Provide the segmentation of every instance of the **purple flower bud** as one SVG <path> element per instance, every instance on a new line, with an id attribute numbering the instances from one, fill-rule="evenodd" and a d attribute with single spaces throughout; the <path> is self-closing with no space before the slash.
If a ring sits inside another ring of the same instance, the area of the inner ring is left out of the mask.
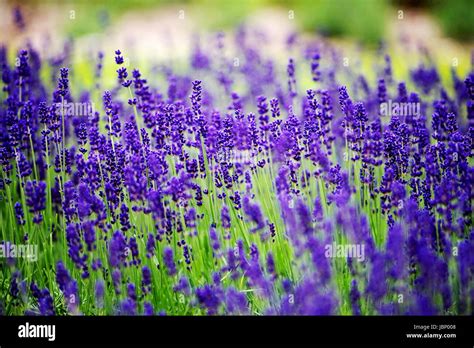
<path id="1" fill-rule="evenodd" d="M 142 290 L 144 294 L 147 294 L 151 289 L 151 283 L 152 281 L 151 276 L 151 271 L 148 266 L 144 266 L 142 269 Z"/>
<path id="2" fill-rule="evenodd" d="M 199 303 L 206 308 L 209 315 L 213 315 L 217 314 L 218 309 L 221 303 L 220 295 L 220 291 L 216 288 L 209 285 L 204 286 L 196 289 L 196 295 Z"/>
<path id="3" fill-rule="evenodd" d="M 60 289 L 61 290 L 68 305 L 69 312 L 75 312 L 75 311 L 79 304 L 79 296 L 78 292 L 77 283 L 69 274 L 62 261 L 58 261 L 56 269 L 56 281 Z"/>
<path id="4" fill-rule="evenodd" d="M 246 196 L 243 201 L 243 205 L 244 213 L 250 218 L 252 222 L 256 224 L 256 226 L 250 230 L 253 234 L 254 233 L 260 230 L 265 227 L 265 222 L 263 221 L 263 217 L 259 206 L 256 204 L 251 203 L 249 198 L 250 197 Z"/>
<path id="5" fill-rule="evenodd" d="M 104 303 L 104 293 L 105 289 L 104 282 L 101 280 L 97 280 L 95 286 L 95 299 L 97 307 L 102 308 Z"/>
<path id="6" fill-rule="evenodd" d="M 25 188 L 25 193 L 27 197 L 26 203 L 29 208 L 29 211 L 35 215 L 33 219 L 33 223 L 40 223 L 43 218 L 41 212 L 45 209 L 46 199 L 46 183 L 42 181 L 38 182 L 34 181 L 27 181 Z"/>
<path id="7" fill-rule="evenodd" d="M 173 250 L 168 246 L 164 248 L 163 257 L 163 261 L 168 271 L 168 273 L 171 277 L 177 273 L 176 266 L 174 261 L 174 257 Z"/>
<path id="8" fill-rule="evenodd" d="M 16 220 L 19 225 L 24 225 L 25 223 L 23 210 L 22 206 L 20 202 L 16 202 L 14 206 Z"/>

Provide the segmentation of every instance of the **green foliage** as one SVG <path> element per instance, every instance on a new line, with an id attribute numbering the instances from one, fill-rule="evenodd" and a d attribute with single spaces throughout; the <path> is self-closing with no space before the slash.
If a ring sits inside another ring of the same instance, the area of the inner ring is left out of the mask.
<path id="1" fill-rule="evenodd" d="M 198 18 L 205 18 L 205 21 L 200 20 L 199 25 L 205 28 L 218 29 L 223 29 L 240 24 L 252 13 L 258 13 L 258 10 L 275 6 L 288 11 L 294 11 L 296 25 L 307 31 L 318 31 L 331 36 L 348 36 L 366 43 L 377 43 L 384 34 L 384 23 L 388 7 L 387 0 L 292 0 L 288 1 L 276 0 L 225 0 L 191 0 L 176 2 L 165 0 L 156 1 L 144 0 L 133 0 L 131 1 L 111 1 L 86 3 L 88 2 L 71 2 L 76 12 L 76 19 L 69 22 L 65 31 L 72 36 L 78 36 L 102 30 L 108 23 L 129 10 L 146 10 L 154 7 L 158 8 L 169 5 L 188 9 Z"/>
<path id="2" fill-rule="evenodd" d="M 340 0 L 336 1 L 328 0 L 296 0 L 289 3 L 281 0 L 279 4 L 287 4 L 287 6 L 294 6 L 296 21 L 302 24 L 303 30 L 313 31 L 315 30 L 330 36 L 346 36 L 351 37 L 366 43 L 376 43 L 383 37 L 388 4 L 386 0 Z"/>
<path id="3" fill-rule="evenodd" d="M 453 1 L 438 1 L 434 3 L 434 12 L 443 28 L 446 34 L 460 40 L 474 40 L 474 2 L 471 0 L 457 0 Z"/>
<path id="4" fill-rule="evenodd" d="M 118 0 L 88 1 L 74 0 L 65 3 L 70 7 L 70 11 L 75 11 L 73 20 L 70 12 L 66 14 L 70 20 L 66 25 L 65 31 L 69 36 L 76 37 L 83 35 L 102 31 L 114 20 L 129 11 L 135 11 L 146 10 L 152 8 L 158 8 L 176 3 L 171 0 Z M 179 2 L 186 5 L 190 0 L 186 0 Z"/>

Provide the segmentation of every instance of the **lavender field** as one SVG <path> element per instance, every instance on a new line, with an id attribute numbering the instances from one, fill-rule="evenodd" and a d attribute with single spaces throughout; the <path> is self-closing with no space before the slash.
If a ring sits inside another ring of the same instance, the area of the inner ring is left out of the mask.
<path id="1" fill-rule="evenodd" d="M 0 50 L 1 85 L 0 124 L 1 179 L 0 184 L 0 312 L 4 315 L 474 315 L 473 145 L 474 123 L 474 56 L 463 46 L 461 55 L 441 55 L 421 45 L 406 54 L 403 40 L 392 40 L 370 49 L 313 34 L 293 33 L 278 40 L 244 24 L 225 31 L 209 31 L 207 35 L 184 42 L 186 54 L 175 57 L 140 53 L 133 42 L 114 47 L 88 44 L 78 50 L 74 40 L 61 40 L 58 48 L 41 50 L 34 40 L 12 45 L 5 38 Z M 13 22 L 19 34 L 29 22 L 14 8 L 2 16 Z M 186 12 L 172 8 L 178 22 Z"/>

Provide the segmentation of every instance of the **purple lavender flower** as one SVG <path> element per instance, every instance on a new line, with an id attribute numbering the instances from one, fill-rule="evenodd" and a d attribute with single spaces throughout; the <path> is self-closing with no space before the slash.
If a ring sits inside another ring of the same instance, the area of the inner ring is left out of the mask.
<path id="1" fill-rule="evenodd" d="M 32 173 L 32 169 L 30 164 L 25 155 L 21 152 L 19 153 L 18 168 L 20 177 L 27 177 L 31 175 Z"/>
<path id="2" fill-rule="evenodd" d="M 48 289 L 42 289 L 41 294 L 38 299 L 38 305 L 41 315 L 46 316 L 51 316 L 55 315 L 54 301 Z"/>
<path id="3" fill-rule="evenodd" d="M 117 230 L 113 235 L 109 245 L 109 262 L 112 267 L 119 267 L 125 264 L 125 260 L 127 255 L 127 244 L 124 236 Z"/>
<path id="4" fill-rule="evenodd" d="M 16 26 L 19 30 L 24 30 L 26 26 L 22 12 L 20 7 L 18 6 L 16 6 L 13 12 L 14 22 Z"/>
<path id="5" fill-rule="evenodd" d="M 379 301 L 386 295 L 387 289 L 385 269 L 385 264 L 382 255 L 376 254 L 372 262 L 372 267 L 369 279 L 369 282 L 366 289 L 367 293 L 371 295 L 375 302 Z"/>
<path id="6" fill-rule="evenodd" d="M 14 206 L 16 220 L 19 225 L 24 225 L 25 223 L 23 210 L 22 206 L 20 202 L 16 202 Z"/>
<path id="7" fill-rule="evenodd" d="M 150 258 L 154 255 L 156 243 L 154 234 L 149 234 L 148 237 L 146 245 L 147 254 L 146 254 L 148 258 Z"/>
<path id="8" fill-rule="evenodd" d="M 288 83 L 288 88 L 290 95 L 291 99 L 297 96 L 296 87 L 295 64 L 293 59 L 289 59 L 288 66 L 287 65 Z"/>
<path id="9" fill-rule="evenodd" d="M 46 183 L 42 181 L 38 182 L 34 181 L 27 181 L 25 188 L 25 193 L 27 197 L 26 203 L 29 208 L 30 213 L 34 214 L 33 222 L 37 224 L 42 222 L 43 218 L 41 212 L 45 209 L 46 199 Z"/>
<path id="10" fill-rule="evenodd" d="M 313 81 L 316 82 L 320 81 L 321 77 L 321 73 L 319 69 L 320 63 L 320 55 L 317 53 L 316 53 L 312 56 L 311 61 L 311 72 Z"/>
<path id="11" fill-rule="evenodd" d="M 359 315 L 361 314 L 360 303 L 359 305 L 360 297 L 360 293 L 358 289 L 358 285 L 356 280 L 352 280 L 350 294 L 350 299 L 352 307 L 352 311 L 353 315 Z"/>
<path id="12" fill-rule="evenodd" d="M 70 312 L 75 312 L 80 302 L 79 300 L 79 296 L 78 292 L 77 283 L 69 274 L 62 261 L 58 261 L 56 269 L 56 281 L 59 287 L 62 292 L 67 303 L 68 308 Z"/>
<path id="13" fill-rule="evenodd" d="M 204 70 L 209 69 L 210 65 L 210 60 L 208 56 L 202 51 L 199 45 L 196 45 L 193 51 L 191 59 L 191 66 L 195 69 L 200 70 L 198 69 Z"/>
<path id="14" fill-rule="evenodd" d="M 131 251 L 132 259 L 132 263 L 133 265 L 137 265 L 141 263 L 141 261 L 139 257 L 139 253 L 137 241 L 135 237 L 131 237 L 129 241 L 129 250 Z"/>
<path id="15" fill-rule="evenodd" d="M 190 295 L 190 292 L 191 290 L 188 278 L 186 276 L 182 276 L 174 287 L 174 291 L 181 292 L 185 294 L 186 295 Z"/>
<path id="16" fill-rule="evenodd" d="M 119 269 L 115 269 L 112 273 L 112 280 L 114 287 L 116 296 L 117 294 L 118 296 L 121 292 L 121 287 L 122 277 L 121 272 Z"/>
<path id="17" fill-rule="evenodd" d="M 225 294 L 226 313 L 231 314 L 248 314 L 248 305 L 246 296 L 242 293 L 231 287 L 232 288 L 228 288 Z"/>
<path id="18" fill-rule="evenodd" d="M 121 230 L 125 232 L 131 228 L 131 226 L 129 218 L 129 210 L 128 206 L 124 203 L 121 205 L 120 212 L 120 220 L 121 226 L 122 224 Z"/>
<path id="19" fill-rule="evenodd" d="M 152 278 L 151 280 L 152 274 L 151 276 L 151 271 L 148 266 L 144 266 L 142 269 L 142 292 L 145 294 L 149 293 L 151 290 L 151 286 Z"/>
<path id="20" fill-rule="evenodd" d="M 64 192 L 63 197 L 62 206 L 66 219 L 67 222 L 73 221 L 72 220 L 75 215 L 77 211 L 76 205 L 77 201 L 77 192 L 73 182 L 69 181 L 64 184 Z"/>
<path id="21" fill-rule="evenodd" d="M 216 230 L 214 226 L 211 226 L 209 233 L 209 235 L 211 243 L 212 248 L 214 251 L 218 251 L 220 248 L 219 238 Z"/>
<path id="22" fill-rule="evenodd" d="M 132 316 L 136 315 L 137 312 L 136 303 L 133 299 L 129 298 L 127 298 L 120 302 L 120 304 L 118 310 L 118 314 L 121 315 L 128 316 Z"/>
<path id="23" fill-rule="evenodd" d="M 122 67 L 117 70 L 118 78 L 119 81 L 123 87 L 127 88 L 132 84 L 132 80 L 127 79 L 128 75 L 127 69 L 124 67 Z M 116 53 L 115 61 L 117 65 L 122 65 L 124 62 L 124 60 L 120 50 L 115 51 L 115 55 Z"/>
<path id="24" fill-rule="evenodd" d="M 121 57 L 121 52 L 120 50 L 116 50 L 115 53 L 116 57 L 115 55 L 115 61 L 117 65 L 122 65 L 124 62 L 124 60 L 122 56 Z"/>
<path id="25" fill-rule="evenodd" d="M 249 198 L 250 197 L 246 196 L 243 201 L 243 208 L 244 212 L 251 220 L 256 226 L 250 230 L 253 233 L 257 232 L 265 227 L 265 222 L 263 221 L 263 217 L 260 208 L 257 204 L 251 203 Z"/>
<path id="26" fill-rule="evenodd" d="M 102 308 L 104 304 L 104 295 L 105 289 L 104 282 L 101 280 L 97 280 L 95 286 L 95 296 L 96 306 L 100 308 Z"/>
<path id="27" fill-rule="evenodd" d="M 278 314 L 287 315 L 328 315 L 332 314 L 336 305 L 336 302 L 332 294 L 328 293 L 323 293 L 317 290 L 316 284 L 312 281 L 308 279 L 303 281 L 295 290 L 295 294 L 289 294 L 292 296 L 284 297 Z"/>
<path id="28" fill-rule="evenodd" d="M 88 222 L 82 224 L 83 232 L 83 237 L 86 244 L 87 248 L 88 251 L 92 251 L 96 249 L 96 233 L 93 222 L 88 221 Z"/>
<path id="29" fill-rule="evenodd" d="M 222 208 L 221 213 L 221 217 L 222 227 L 226 229 L 229 229 L 231 226 L 231 220 L 228 207 L 225 204 Z"/>
<path id="30" fill-rule="evenodd" d="M 56 91 L 54 92 L 53 99 L 55 103 L 61 103 L 61 104 L 68 98 L 69 94 L 69 78 L 68 80 L 69 73 L 69 69 L 67 68 L 61 68 L 60 71 L 60 78 L 58 79 L 58 83 Z"/>
<path id="31" fill-rule="evenodd" d="M 87 254 L 83 254 L 83 248 L 79 228 L 75 223 L 69 223 L 66 228 L 66 237 L 68 245 L 68 254 L 69 256 L 78 268 L 83 270 L 83 278 L 87 278 L 88 274 L 88 268 L 86 262 L 87 258 Z"/>
<path id="32" fill-rule="evenodd" d="M 423 92 L 423 93 L 427 94 L 436 86 L 439 81 L 439 76 L 437 71 L 435 67 L 425 67 L 422 63 L 418 68 L 411 71 L 411 77 L 413 81 Z"/>
<path id="33" fill-rule="evenodd" d="M 155 313 L 154 309 L 152 304 L 148 302 L 145 302 L 144 305 L 144 315 L 149 316 L 153 316 Z"/>
<path id="34" fill-rule="evenodd" d="M 213 315 L 217 314 L 219 307 L 221 303 L 220 295 L 220 291 L 214 287 L 208 285 L 204 286 L 196 289 L 196 296 L 200 304 L 206 308 L 209 315 Z"/>
<path id="35" fill-rule="evenodd" d="M 173 251 L 170 247 L 166 246 L 163 252 L 163 261 L 168 271 L 168 274 L 171 276 L 176 275 L 177 271 L 174 259 L 174 255 Z"/>

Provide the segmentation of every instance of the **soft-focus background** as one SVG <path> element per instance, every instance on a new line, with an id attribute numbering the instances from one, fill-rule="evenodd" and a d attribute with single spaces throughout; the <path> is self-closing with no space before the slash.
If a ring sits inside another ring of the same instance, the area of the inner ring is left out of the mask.
<path id="1" fill-rule="evenodd" d="M 474 41 L 474 0 L 433 0 L 429 1 L 385 0 L 196 0 L 174 1 L 167 0 L 49 1 L 0 1 L 0 44 L 7 46 L 10 59 L 15 59 L 18 49 L 32 45 L 44 59 L 74 68 L 78 83 L 89 88 L 94 82 L 93 72 L 98 52 L 104 53 L 104 79 L 114 82 L 115 69 L 112 57 L 115 49 L 121 49 L 129 66 L 133 68 L 138 67 L 149 76 L 162 63 L 176 71 L 186 68 L 192 53 L 201 50 L 213 52 L 218 42 L 217 36 L 222 33 L 222 40 L 231 40 L 234 33 L 244 26 L 265 43 L 261 53 L 274 59 L 284 67 L 291 56 L 291 41 L 319 40 L 340 48 L 348 64 L 356 62 L 368 77 L 373 72 L 378 49 L 391 54 L 394 73 L 401 78 L 407 77 L 409 65 L 424 56 L 436 64 L 444 82 L 451 83 L 451 70 L 454 66 L 460 74 L 464 74 L 472 68 Z M 241 54 L 232 45 L 224 45 L 225 57 L 239 61 Z"/>
<path id="2" fill-rule="evenodd" d="M 429 48 L 441 51 L 458 49 L 463 46 L 472 46 L 474 35 L 474 2 L 470 0 L 428 0 L 418 1 L 396 0 L 196 0 L 172 1 L 168 0 L 46 1 L 2 1 L 0 3 L 0 41 L 9 45 L 20 45 L 26 38 L 30 38 L 34 45 L 42 46 L 47 40 L 55 42 L 57 38 L 72 38 L 83 44 L 98 43 L 106 46 L 124 43 L 131 43 L 138 48 L 164 54 L 178 53 L 187 47 L 186 43 L 207 32 L 228 31 L 244 23 L 253 25 L 259 28 L 273 39 L 294 32 L 319 35 L 337 40 L 347 40 L 372 46 L 384 41 L 404 40 L 416 43 L 422 42 Z M 23 14 L 24 30 L 15 25 L 14 8 L 20 8 Z"/>
<path id="3" fill-rule="evenodd" d="M 434 35 L 441 35 L 458 40 L 468 41 L 474 38 L 474 3 L 469 0 L 334 0 L 188 0 L 180 1 L 162 0 L 50 1 L 1 1 L 1 11 L 2 39 L 15 40 L 17 36 L 13 26 L 10 8 L 19 6 L 26 11 L 26 18 L 31 32 L 39 36 L 45 33 L 70 36 L 76 38 L 97 33 L 111 33 L 119 30 L 125 37 L 146 25 L 147 31 L 154 32 L 167 28 L 171 31 L 194 28 L 221 30 L 227 29 L 246 21 L 275 24 L 272 30 L 293 26 L 287 23 L 288 11 L 293 11 L 294 28 L 309 32 L 314 32 L 333 37 L 351 37 L 367 43 L 376 43 L 387 34 L 397 34 L 397 20 L 403 20 L 400 10 L 405 12 L 405 16 L 413 31 L 432 40 Z"/>

